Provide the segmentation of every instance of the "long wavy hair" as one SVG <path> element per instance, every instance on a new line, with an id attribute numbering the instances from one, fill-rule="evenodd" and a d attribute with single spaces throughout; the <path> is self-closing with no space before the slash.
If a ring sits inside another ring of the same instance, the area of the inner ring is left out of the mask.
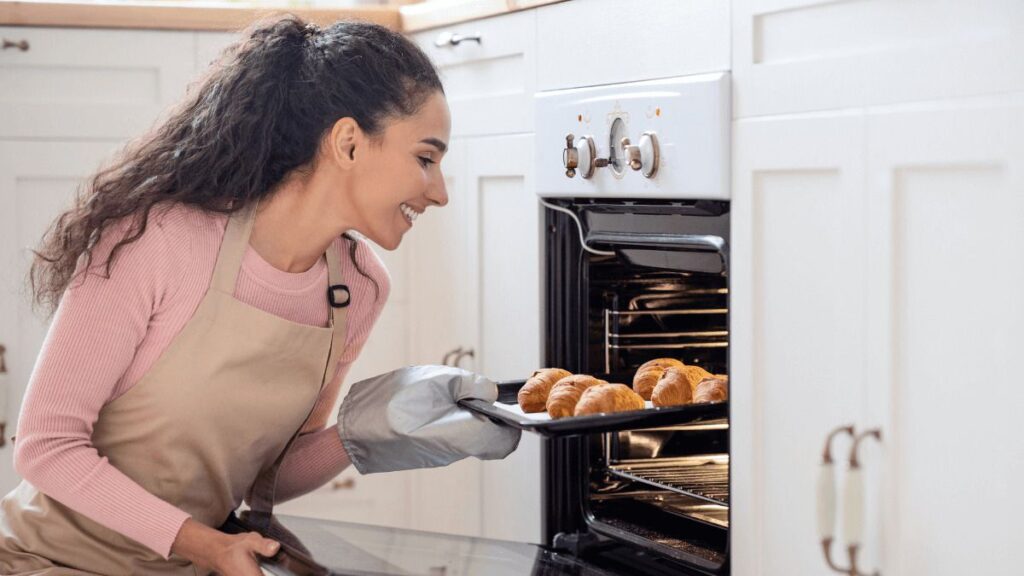
<path id="1" fill-rule="evenodd" d="M 29 276 L 35 304 L 52 313 L 72 280 L 93 268 L 93 248 L 109 226 L 128 217 L 127 233 L 113 247 L 103 272 L 108 277 L 119 250 L 143 235 L 151 209 L 162 203 L 180 203 L 222 213 L 232 213 L 273 193 L 287 174 L 312 169 L 320 141 L 338 119 L 351 116 L 370 137 L 382 133 L 386 119 L 414 115 L 431 95 L 444 89 L 428 57 L 404 36 L 373 23 L 339 22 L 323 29 L 294 15 L 279 19 L 255 24 L 222 53 L 163 122 L 124 148 L 114 161 L 91 177 L 80 189 L 73 206 L 58 217 L 47 230 L 35 255 Z M 350 258 L 360 274 L 366 275 L 355 258 L 356 242 L 348 233 Z"/>

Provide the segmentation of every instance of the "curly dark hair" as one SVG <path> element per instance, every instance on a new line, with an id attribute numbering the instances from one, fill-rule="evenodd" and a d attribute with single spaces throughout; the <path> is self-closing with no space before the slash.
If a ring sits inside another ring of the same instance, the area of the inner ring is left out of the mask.
<path id="1" fill-rule="evenodd" d="M 118 251 L 144 234 L 150 211 L 159 203 L 180 203 L 229 214 L 273 193 L 288 173 L 312 168 L 321 139 L 339 118 L 352 117 L 370 137 L 381 133 L 385 119 L 413 115 L 436 91 L 444 92 L 436 70 L 426 55 L 404 36 L 377 24 L 343 21 L 323 29 L 292 15 L 254 24 L 223 52 L 162 123 L 126 147 L 111 164 L 103 168 L 81 187 L 72 207 L 60 215 L 45 233 L 29 274 L 35 304 L 53 313 L 74 277 L 92 268 L 92 250 L 108 225 L 130 217 L 127 234 L 115 244 L 103 273 L 108 277 Z M 351 241 L 349 255 L 359 272 L 365 275 L 355 258 L 356 242 Z"/>

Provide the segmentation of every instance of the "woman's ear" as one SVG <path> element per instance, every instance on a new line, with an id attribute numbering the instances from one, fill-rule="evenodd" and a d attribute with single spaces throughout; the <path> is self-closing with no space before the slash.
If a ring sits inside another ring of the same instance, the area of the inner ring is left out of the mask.
<path id="1" fill-rule="evenodd" d="M 330 158 L 342 169 L 350 169 L 355 163 L 356 150 L 363 141 L 362 132 L 357 122 L 352 117 L 344 117 L 335 122 L 329 135 L 328 145 Z"/>

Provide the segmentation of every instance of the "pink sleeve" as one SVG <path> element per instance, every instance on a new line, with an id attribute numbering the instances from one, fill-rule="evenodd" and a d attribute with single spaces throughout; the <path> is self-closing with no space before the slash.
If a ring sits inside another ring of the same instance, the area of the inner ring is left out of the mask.
<path id="1" fill-rule="evenodd" d="M 390 294 L 390 279 L 386 268 L 365 242 L 361 242 L 356 255 L 368 277 L 357 275 L 348 281 L 353 294 L 353 304 L 350 315 L 348 346 L 340 361 L 335 377 L 318 400 L 311 419 L 311 430 L 302 434 L 291 447 L 279 473 L 275 501 L 281 502 L 303 495 L 323 485 L 338 475 L 351 463 L 333 423 L 325 428 L 327 418 L 332 415 L 337 395 L 352 365 L 361 351 L 384 307 Z M 374 291 L 371 278 L 376 281 L 380 290 L 379 295 Z M 347 250 L 342 257 L 347 258 Z"/>
<path id="2" fill-rule="evenodd" d="M 93 268 L 83 280 L 78 277 L 64 294 L 47 335 L 29 382 L 19 419 L 14 457 L 15 470 L 37 489 L 79 513 L 150 548 L 166 558 L 182 524 L 190 515 L 151 494 L 100 456 L 90 440 L 101 407 L 111 400 L 119 379 L 125 373 L 151 321 L 159 321 L 160 304 L 177 289 L 178 265 L 170 253 L 162 229 L 151 220 L 146 232 L 138 240 L 120 249 L 108 280 L 97 267 L 105 262 L 115 240 L 124 236 L 123 226 L 109 228 L 96 248 Z"/>

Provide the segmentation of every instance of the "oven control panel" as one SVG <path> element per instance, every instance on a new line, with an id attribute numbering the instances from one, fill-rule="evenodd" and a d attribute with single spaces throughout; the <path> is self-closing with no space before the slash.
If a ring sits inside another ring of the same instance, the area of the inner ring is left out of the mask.
<path id="1" fill-rule="evenodd" d="M 644 198 L 729 200 L 731 109 L 729 74 L 722 72 L 631 83 L 542 92 L 536 96 L 536 181 L 538 194 L 544 197 Z"/>

